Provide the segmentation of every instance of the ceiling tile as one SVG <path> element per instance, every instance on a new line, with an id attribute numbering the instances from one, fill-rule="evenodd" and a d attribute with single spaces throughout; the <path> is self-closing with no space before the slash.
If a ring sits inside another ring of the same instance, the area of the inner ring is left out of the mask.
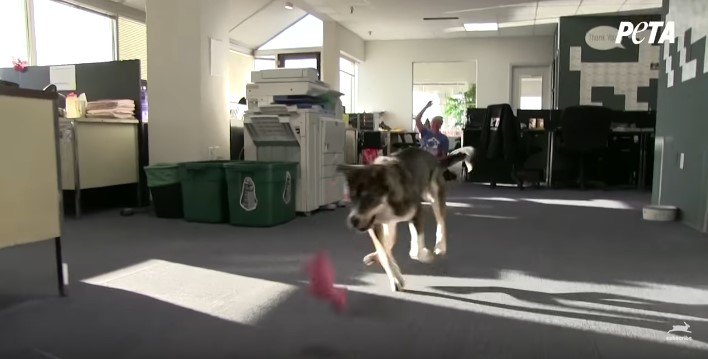
<path id="1" fill-rule="evenodd" d="M 587 5 L 583 2 L 579 8 L 576 14 L 580 15 L 581 14 L 598 14 L 616 12 L 618 11 L 621 5 L 620 4 L 606 5 Z"/>
<path id="2" fill-rule="evenodd" d="M 567 6 L 574 6 L 576 7 L 580 4 L 581 0 L 556 0 L 552 1 L 548 0 L 543 0 L 545 1 L 538 1 L 538 4 L 539 8 L 542 7 L 546 7 Z"/>
<path id="3" fill-rule="evenodd" d="M 583 0 L 581 6 L 582 7 L 588 5 L 617 5 L 617 8 L 618 7 L 624 3 L 625 3 L 625 0 Z"/>
<path id="4" fill-rule="evenodd" d="M 625 4 L 628 5 L 643 5 L 651 7 L 655 7 L 663 5 L 662 4 L 662 0 L 626 0 Z"/>
<path id="5" fill-rule="evenodd" d="M 576 11 L 579 8 L 576 6 L 556 6 L 554 7 L 539 7 L 536 14 L 536 18 L 539 19 L 551 18 L 555 18 L 563 16 L 568 16 L 575 15 Z"/>
<path id="6" fill-rule="evenodd" d="M 626 4 L 620 8 L 620 11 L 633 11 L 644 10 L 661 8 L 661 5 L 656 6 L 646 5 Z"/>
<path id="7" fill-rule="evenodd" d="M 501 9 L 497 10 L 497 21 L 500 22 L 516 21 L 529 20 L 534 19 L 536 14 L 536 6 L 525 6 L 523 7 L 513 7 Z"/>

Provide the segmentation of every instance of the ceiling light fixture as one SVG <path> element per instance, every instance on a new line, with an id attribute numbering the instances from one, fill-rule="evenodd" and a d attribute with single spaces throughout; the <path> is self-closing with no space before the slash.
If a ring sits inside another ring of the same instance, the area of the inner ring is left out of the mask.
<path id="1" fill-rule="evenodd" d="M 498 24 L 496 23 L 466 23 L 465 22 L 464 27 L 466 31 L 497 31 L 498 29 Z"/>
<path id="2" fill-rule="evenodd" d="M 292 2 L 285 2 L 285 6 L 284 4 L 285 9 L 292 10 L 294 7 Z"/>

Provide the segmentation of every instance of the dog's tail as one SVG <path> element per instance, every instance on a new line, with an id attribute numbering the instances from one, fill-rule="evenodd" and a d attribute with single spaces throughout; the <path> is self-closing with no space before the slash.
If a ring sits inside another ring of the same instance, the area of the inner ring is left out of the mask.
<path id="1" fill-rule="evenodd" d="M 455 150 L 445 157 L 440 160 L 441 167 L 448 168 L 455 164 L 459 162 L 464 162 L 468 169 L 468 171 L 472 171 L 472 160 L 476 150 L 472 147 L 462 147 Z"/>
<path id="2" fill-rule="evenodd" d="M 443 175 L 446 181 L 450 181 L 455 180 L 457 176 L 447 169 L 455 164 L 460 162 L 464 162 L 468 172 L 471 172 L 473 168 L 473 160 L 475 152 L 474 147 L 462 147 L 455 150 L 445 157 L 440 160 L 440 165 L 444 168 Z"/>

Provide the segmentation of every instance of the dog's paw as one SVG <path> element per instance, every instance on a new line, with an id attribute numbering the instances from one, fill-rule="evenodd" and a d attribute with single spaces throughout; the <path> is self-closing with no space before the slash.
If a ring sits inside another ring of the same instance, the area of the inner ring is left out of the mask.
<path id="1" fill-rule="evenodd" d="M 436 244 L 434 250 L 434 254 L 437 256 L 442 256 L 446 255 L 447 251 L 446 245 L 444 242 L 440 242 Z"/>
<path id="2" fill-rule="evenodd" d="M 363 262 L 366 266 L 370 266 L 374 264 L 378 261 L 377 253 L 375 252 L 373 252 L 363 257 Z"/>
<path id="3" fill-rule="evenodd" d="M 418 251 L 419 252 L 414 254 L 409 252 L 411 260 L 412 259 L 418 261 L 422 263 L 432 263 L 435 259 L 431 251 L 426 248 L 422 248 Z"/>
<path id="4" fill-rule="evenodd" d="M 398 278 L 400 279 L 395 279 L 390 281 L 390 286 L 392 291 L 395 292 L 399 292 L 404 291 L 405 284 L 402 278 Z"/>

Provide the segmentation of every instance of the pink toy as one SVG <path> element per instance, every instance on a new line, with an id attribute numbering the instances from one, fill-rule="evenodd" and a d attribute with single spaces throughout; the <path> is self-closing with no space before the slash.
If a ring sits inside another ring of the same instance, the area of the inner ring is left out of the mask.
<path id="1" fill-rule="evenodd" d="M 335 272 L 330 260 L 326 251 L 321 251 L 315 255 L 313 259 L 308 262 L 307 269 L 310 280 L 310 293 L 317 298 L 330 302 L 335 310 L 339 313 L 346 311 L 347 301 L 346 289 L 342 288 L 338 288 L 334 286 L 335 278 Z"/>

